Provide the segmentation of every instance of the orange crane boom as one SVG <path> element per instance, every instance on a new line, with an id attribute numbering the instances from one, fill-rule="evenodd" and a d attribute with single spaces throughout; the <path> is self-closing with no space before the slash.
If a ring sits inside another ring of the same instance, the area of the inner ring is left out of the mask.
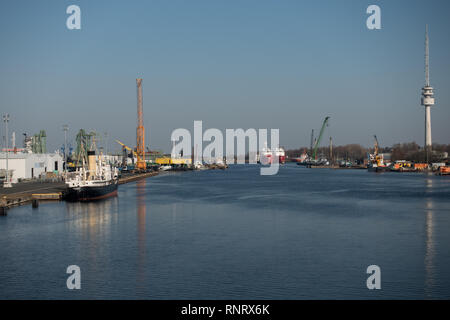
<path id="1" fill-rule="evenodd" d="M 142 78 L 136 79 L 137 87 L 137 129 L 136 133 L 137 141 L 136 149 L 137 159 L 136 168 L 146 170 L 145 155 L 145 142 L 144 138 L 145 134 L 144 135 L 145 130 L 143 125 L 143 121 L 142 88 Z"/>

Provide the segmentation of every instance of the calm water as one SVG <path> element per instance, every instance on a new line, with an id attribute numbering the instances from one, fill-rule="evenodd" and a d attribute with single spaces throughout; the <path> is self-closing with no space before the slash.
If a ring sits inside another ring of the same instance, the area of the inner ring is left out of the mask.
<path id="1" fill-rule="evenodd" d="M 235 166 L 226 171 L 205 171 L 163 175 L 138 182 L 119 186 L 119 197 L 96 203 L 45 203 L 35 210 L 28 206 L 11 209 L 7 217 L 0 217 L 0 298 L 51 298 L 76 299 L 80 298 L 169 299 L 240 299 L 369 298 L 450 299 L 450 177 L 427 176 L 419 174 L 369 173 L 363 170 L 308 169 L 286 164 L 277 176 L 259 176 L 259 166 Z M 366 286 L 366 267 L 373 264 L 381 266 L 382 290 L 368 290 Z M 81 267 L 81 290 L 67 290 L 66 285 L 66 267 L 74 264 Z"/>

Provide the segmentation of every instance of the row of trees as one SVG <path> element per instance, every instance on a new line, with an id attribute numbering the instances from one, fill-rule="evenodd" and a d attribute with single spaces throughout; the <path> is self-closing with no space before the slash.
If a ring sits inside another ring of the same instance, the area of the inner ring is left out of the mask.
<path id="1" fill-rule="evenodd" d="M 396 144 L 391 147 L 384 147 L 379 149 L 379 153 L 390 153 L 392 161 L 401 160 L 405 160 L 419 162 L 425 161 L 425 153 L 424 148 L 419 146 L 416 142 L 410 142 L 408 143 L 402 143 Z M 338 146 L 334 146 L 332 151 L 334 160 L 350 160 L 363 162 L 367 157 L 367 153 L 374 153 L 374 148 L 366 148 L 358 144 L 347 144 L 349 145 Z M 433 152 L 432 161 L 440 161 L 444 157 L 445 153 L 450 154 L 450 144 L 435 144 L 433 147 Z M 310 149 L 305 147 L 303 148 L 287 150 L 286 155 L 290 158 L 298 157 L 305 152 L 310 154 Z M 329 147 L 320 147 L 318 150 L 318 158 L 324 158 L 331 159 Z"/>
<path id="2" fill-rule="evenodd" d="M 426 154 L 424 148 L 420 146 L 414 142 L 409 142 L 411 143 L 395 144 L 392 148 L 392 154 L 391 156 L 392 160 L 406 160 L 418 162 L 424 162 L 426 159 Z M 432 161 L 438 161 L 443 160 L 446 152 L 447 154 L 447 158 L 450 151 L 450 144 L 434 144 L 433 147 Z"/>
<path id="3" fill-rule="evenodd" d="M 332 151 L 333 155 L 333 159 L 338 160 L 352 160 L 363 161 L 367 156 L 368 149 L 358 144 L 348 144 L 350 145 L 338 146 L 334 146 Z M 310 151 L 309 148 L 301 148 L 299 149 L 295 149 L 287 150 L 286 154 L 289 158 L 293 158 L 298 157 L 305 152 L 310 155 Z M 319 147 L 317 153 L 319 158 L 325 158 L 330 159 L 330 151 L 329 147 Z"/>

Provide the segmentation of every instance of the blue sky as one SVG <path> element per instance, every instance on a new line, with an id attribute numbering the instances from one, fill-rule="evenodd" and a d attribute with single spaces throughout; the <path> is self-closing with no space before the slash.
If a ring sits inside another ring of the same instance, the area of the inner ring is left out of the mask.
<path id="1" fill-rule="evenodd" d="M 290 148 L 309 145 L 311 129 L 318 131 L 325 115 L 331 117 L 324 141 L 331 135 L 335 144 L 359 143 L 366 146 L 372 145 L 373 134 L 377 134 L 381 145 L 412 141 L 424 144 L 424 111 L 420 104 L 420 90 L 424 83 L 424 29 L 427 22 L 430 30 L 431 84 L 435 87 L 437 103 L 432 110 L 433 143 L 450 143 L 450 90 L 450 45 L 448 39 L 450 28 L 450 1 L 324 1 L 253 0 L 229 1 L 78 1 L 48 0 L 43 1 L 2 1 L 0 6 L 0 111 L 11 114 L 11 127 L 19 137 L 24 132 L 35 133 L 44 128 L 47 132 L 49 149 L 56 149 L 63 143 L 62 124 L 69 124 L 71 139 L 80 128 L 109 133 L 109 149 L 120 149 L 112 140 L 119 139 L 131 146 L 135 145 L 136 119 L 136 77 L 143 77 L 144 109 L 146 140 L 152 149 L 170 150 L 170 133 L 177 128 L 193 129 L 193 120 L 203 120 L 203 128 L 280 128 L 280 144 Z M 66 7 L 72 4 L 80 5 L 82 16 L 82 30 L 67 30 L 66 25 Z M 382 30 L 366 29 L 366 8 L 372 4 L 380 5 L 382 15 Z"/>

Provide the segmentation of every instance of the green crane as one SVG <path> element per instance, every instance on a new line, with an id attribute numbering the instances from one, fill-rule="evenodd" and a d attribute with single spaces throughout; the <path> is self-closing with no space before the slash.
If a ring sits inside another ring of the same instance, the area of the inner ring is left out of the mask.
<path id="1" fill-rule="evenodd" d="M 35 134 L 32 138 L 32 149 L 33 153 L 38 153 L 43 154 L 41 153 L 46 153 L 46 134 L 45 130 L 41 130 L 38 134 Z"/>
<path id="2" fill-rule="evenodd" d="M 312 158 L 315 160 L 317 160 L 317 151 L 321 141 L 324 131 L 325 127 L 327 124 L 330 117 L 328 116 L 324 119 L 323 123 L 322 128 L 321 128 L 319 136 L 314 146 L 313 155 L 312 153 Z"/>

